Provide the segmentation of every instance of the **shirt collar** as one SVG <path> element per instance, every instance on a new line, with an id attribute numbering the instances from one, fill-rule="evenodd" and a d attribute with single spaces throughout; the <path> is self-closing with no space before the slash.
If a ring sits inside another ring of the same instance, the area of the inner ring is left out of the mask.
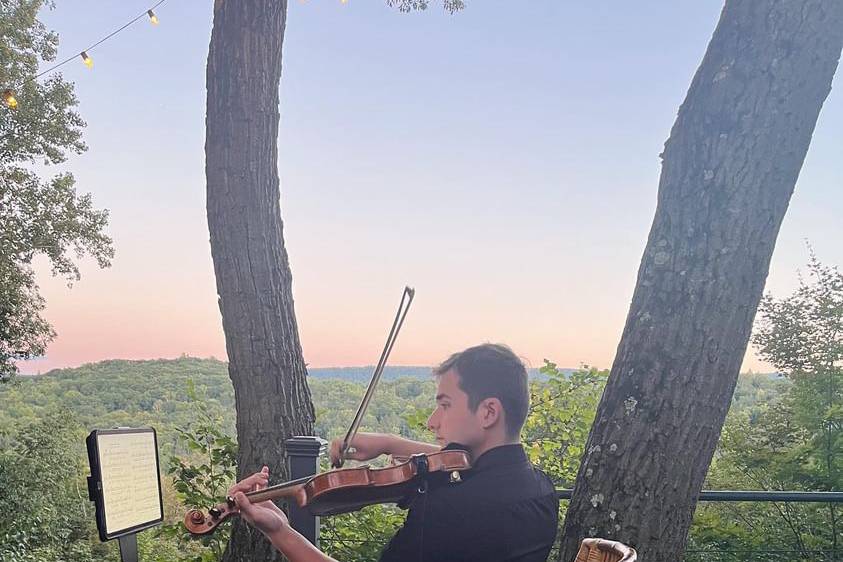
<path id="1" fill-rule="evenodd" d="M 524 463 L 529 460 L 524 449 L 520 443 L 497 446 L 484 452 L 481 456 L 472 462 L 472 471 L 484 470 L 489 468 Z M 444 450 L 458 449 L 467 450 L 464 446 L 457 443 L 451 443 L 444 447 Z"/>

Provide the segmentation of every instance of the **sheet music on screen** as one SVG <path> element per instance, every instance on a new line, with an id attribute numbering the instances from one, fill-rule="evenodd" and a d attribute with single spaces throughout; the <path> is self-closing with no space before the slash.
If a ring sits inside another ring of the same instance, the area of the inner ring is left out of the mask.
<path id="1" fill-rule="evenodd" d="M 163 516 L 159 499 L 159 486 L 155 435 L 151 432 L 123 434 L 98 434 L 97 438 L 102 484 L 102 493 L 105 516 L 106 532 L 110 534 L 155 520 L 161 519 Z"/>

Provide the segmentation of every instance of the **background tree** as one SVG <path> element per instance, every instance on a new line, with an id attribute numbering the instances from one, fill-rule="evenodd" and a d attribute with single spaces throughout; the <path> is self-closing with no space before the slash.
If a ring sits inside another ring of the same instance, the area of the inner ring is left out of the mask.
<path id="1" fill-rule="evenodd" d="M 398 8 L 400 12 L 410 12 L 416 10 L 426 10 L 429 6 L 429 0 L 386 0 L 387 5 L 389 6 Z M 465 2 L 462 0 L 442 0 L 443 8 L 451 13 L 454 13 L 465 8 Z"/>
<path id="2" fill-rule="evenodd" d="M 47 345 L 55 335 L 50 325 L 40 314 L 44 307 L 31 265 L 35 255 L 47 255 L 54 275 L 62 275 L 70 283 L 81 276 L 73 260 L 90 254 L 102 268 L 108 266 L 113 255 L 111 240 L 103 231 L 107 223 L 107 211 L 94 210 L 90 195 L 77 195 L 71 173 L 62 173 L 44 181 L 31 169 L 34 164 L 55 165 L 65 161 L 68 153 L 82 153 L 86 148 L 80 137 L 84 123 L 74 109 L 77 103 L 72 86 L 56 73 L 40 83 L 35 77 L 39 63 L 55 59 L 58 38 L 36 19 L 44 0 L 10 0 L 0 4 L 0 90 L 13 89 L 19 104 L 14 109 L 3 103 L 0 107 L 0 381 L 8 381 L 17 371 L 14 361 L 43 355 Z"/>
<path id="3" fill-rule="evenodd" d="M 86 488 L 82 484 L 82 457 L 80 450 L 84 437 L 72 415 L 65 409 L 53 409 L 41 419 L 24 427 L 14 435 L 7 437 L 0 454 L 0 499 L 7 505 L 14 505 L 14 517 L 0 519 L 0 562 L 91 562 L 95 559 L 91 537 L 95 532 L 93 521 L 93 505 L 88 501 Z"/>
<path id="4" fill-rule="evenodd" d="M 787 419 L 790 431 L 802 437 L 788 453 L 790 462 L 786 465 L 792 480 L 798 487 L 828 491 L 839 490 L 843 482 L 837 461 L 843 446 L 843 344 L 843 275 L 836 268 L 822 265 L 812 251 L 808 267 L 809 279 L 800 279 L 800 286 L 793 295 L 779 301 L 768 294 L 760 303 L 761 314 L 753 342 L 758 347 L 760 356 L 794 382 L 785 404 L 792 413 Z M 835 552 L 840 544 L 841 524 L 837 507 L 832 502 L 826 506 L 828 518 L 824 529 L 810 536 L 831 535 L 825 541 Z"/>
<path id="5" fill-rule="evenodd" d="M 540 371 L 543 380 L 533 380 L 530 385 L 531 398 L 529 412 L 520 438 L 532 463 L 547 473 L 557 487 L 568 488 L 572 487 L 601 393 L 610 372 L 586 366 L 574 371 L 562 370 L 553 362 L 546 360 Z M 553 560 L 558 557 L 560 541 L 558 533 L 548 559 Z M 563 521 L 569 503 L 562 501 L 559 507 L 559 522 Z"/>
<path id="6" fill-rule="evenodd" d="M 571 561 L 583 536 L 598 535 L 634 544 L 648 562 L 680 560 L 698 497 L 728 409 L 768 269 L 776 237 L 806 153 L 822 105 L 829 92 L 843 42 L 843 3 L 818 0 L 728 1 L 664 149 L 657 208 L 621 341 L 583 456 L 565 525 L 560 559 Z"/>
<path id="7" fill-rule="evenodd" d="M 811 253 L 806 279 L 801 277 L 799 287 L 792 295 L 780 300 L 768 295 L 762 299 L 752 341 L 762 358 L 774 365 L 782 379 L 756 375 L 754 382 L 777 386 L 781 391 L 759 401 L 750 409 L 741 408 L 736 399 L 723 430 L 717 454 L 707 477 L 707 488 L 828 491 L 841 490 L 843 479 L 838 467 L 843 440 L 841 407 L 843 360 L 843 275 L 835 268 L 822 265 Z M 838 560 L 842 558 L 840 535 L 839 509 L 835 504 L 787 503 L 759 503 L 755 504 L 709 504 L 697 509 L 690 548 L 700 553 L 686 559 L 713 561 L 728 559 L 721 552 L 731 550 L 775 550 L 789 553 L 780 555 L 781 560 Z"/>
<path id="8" fill-rule="evenodd" d="M 546 360 L 540 371 L 546 380 L 532 382 L 530 386 L 531 395 L 530 408 L 521 436 L 531 461 L 547 473 L 558 487 L 569 488 L 573 485 L 582 453 L 594 416 L 599 398 L 608 377 L 608 371 L 586 366 L 572 372 L 560 370 L 555 363 Z"/>
<path id="9" fill-rule="evenodd" d="M 237 469 L 238 479 L 268 465 L 273 483 L 288 478 L 283 444 L 290 436 L 312 434 L 314 414 L 294 311 L 291 272 L 283 239 L 277 157 L 281 60 L 287 9 L 287 1 L 228 2 L 216 0 L 207 67 L 206 164 L 208 225 L 220 308 L 229 361 L 228 370 L 234 388 L 238 450 Z M 281 560 L 281 556 L 269 543 L 239 519 L 235 522 L 224 560 Z"/>
<path id="10" fill-rule="evenodd" d="M 216 0 L 207 67 L 206 159 L 207 211 L 212 255 L 237 414 L 238 478 L 256 471 L 264 464 L 269 466 L 273 482 L 283 481 L 287 474 L 283 442 L 292 435 L 311 435 L 315 418 L 297 326 L 292 295 L 292 276 L 284 243 L 280 204 L 277 145 L 279 118 L 279 86 L 287 9 L 287 0 L 261 0 L 253 2 L 228 2 Z M 278 560 L 281 556 L 261 535 L 237 519 L 224 560 Z M 427 8 L 427 0 L 386 0 L 402 11 Z M 444 0 L 444 7 L 452 11 L 462 8 L 462 0 Z"/>

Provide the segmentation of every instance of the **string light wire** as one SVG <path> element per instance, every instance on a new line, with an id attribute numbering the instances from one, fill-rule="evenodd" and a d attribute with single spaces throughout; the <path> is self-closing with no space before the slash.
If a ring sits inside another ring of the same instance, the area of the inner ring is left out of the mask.
<path id="1" fill-rule="evenodd" d="M 160 0 L 150 8 L 142 12 L 137 16 L 122 26 L 88 47 L 38 74 L 30 80 L 36 79 L 57 69 L 80 56 L 82 52 L 88 53 L 89 52 L 96 47 L 122 31 L 144 17 L 150 17 L 148 12 L 150 12 L 167 1 L 165 0 Z"/>

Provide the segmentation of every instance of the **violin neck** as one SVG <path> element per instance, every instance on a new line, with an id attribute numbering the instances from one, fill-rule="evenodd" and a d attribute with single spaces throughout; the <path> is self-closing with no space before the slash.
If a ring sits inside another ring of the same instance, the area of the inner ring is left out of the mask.
<path id="1" fill-rule="evenodd" d="M 252 503 L 260 502 L 270 500 L 295 498 L 300 492 L 304 485 L 312 479 L 312 475 L 307 477 L 269 487 L 262 490 L 250 492 L 245 494 Z"/>

